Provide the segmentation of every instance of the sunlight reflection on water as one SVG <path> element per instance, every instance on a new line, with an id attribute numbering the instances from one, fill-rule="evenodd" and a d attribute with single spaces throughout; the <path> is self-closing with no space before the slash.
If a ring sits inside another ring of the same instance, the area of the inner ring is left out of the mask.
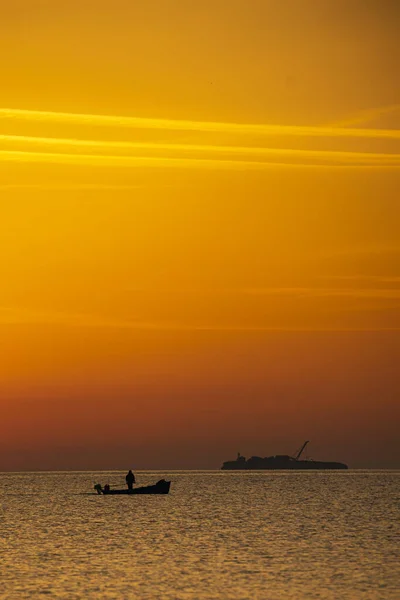
<path id="1" fill-rule="evenodd" d="M 321 598 L 398 599 L 400 595 L 400 570 L 398 558 L 400 489 L 400 472 L 265 472 L 261 473 L 187 472 L 137 472 L 138 484 L 153 483 L 162 477 L 173 481 L 169 496 L 102 497 L 92 494 L 93 484 L 109 482 L 112 487 L 122 487 L 125 473 L 7 473 L 0 476 L 0 597 L 14 599 L 42 597 L 73 599 L 123 598 L 210 599 L 308 599 Z"/>

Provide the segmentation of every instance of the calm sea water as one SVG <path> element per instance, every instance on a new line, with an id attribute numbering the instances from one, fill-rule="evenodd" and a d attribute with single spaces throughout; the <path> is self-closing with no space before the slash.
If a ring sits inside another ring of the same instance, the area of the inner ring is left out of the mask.
<path id="1" fill-rule="evenodd" d="M 50 597 L 68 599 L 248 599 L 400 599 L 400 593 L 400 472 L 370 472 L 304 473 L 144 472 L 137 473 L 138 484 L 147 484 L 167 477 L 173 482 L 169 496 L 104 497 L 91 494 L 94 482 L 110 483 L 112 487 L 124 487 L 124 472 L 80 472 L 0 474 L 0 597 L 14 599 Z"/>

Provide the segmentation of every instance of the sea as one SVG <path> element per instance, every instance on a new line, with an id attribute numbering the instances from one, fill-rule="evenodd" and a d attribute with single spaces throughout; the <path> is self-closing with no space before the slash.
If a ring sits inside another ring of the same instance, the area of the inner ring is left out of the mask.
<path id="1" fill-rule="evenodd" d="M 400 599 L 400 471 L 348 471 L 333 472 L 238 472 L 206 471 L 136 472 L 137 485 L 147 485 L 163 478 L 172 481 L 170 494 L 163 496 L 98 496 L 93 489 L 94 483 L 109 484 L 113 488 L 125 487 L 125 472 L 68 472 L 0 473 L 0 598 L 21 600 L 47 597 L 51 599 L 183 599 L 264 599 L 268 600 L 359 599 Z"/>

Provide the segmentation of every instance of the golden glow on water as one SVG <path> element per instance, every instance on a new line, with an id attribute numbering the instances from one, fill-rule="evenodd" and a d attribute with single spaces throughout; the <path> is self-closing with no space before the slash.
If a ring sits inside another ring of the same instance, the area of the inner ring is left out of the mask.
<path id="1" fill-rule="evenodd" d="M 93 492 L 93 485 L 99 482 L 117 489 L 124 481 L 125 472 L 103 472 L 78 473 L 34 473 L 2 474 L 0 494 L 2 525 L 2 577 L 1 584 L 4 597 L 31 597 L 46 595 L 53 599 L 82 598 L 89 600 L 100 598 L 152 599 L 217 598 L 231 599 L 258 598 L 298 600 L 323 598 L 334 600 L 338 598 L 396 600 L 398 593 L 398 506 L 400 472 L 288 473 L 136 472 L 137 485 L 152 483 L 163 477 L 172 481 L 168 496 L 99 496 Z"/>

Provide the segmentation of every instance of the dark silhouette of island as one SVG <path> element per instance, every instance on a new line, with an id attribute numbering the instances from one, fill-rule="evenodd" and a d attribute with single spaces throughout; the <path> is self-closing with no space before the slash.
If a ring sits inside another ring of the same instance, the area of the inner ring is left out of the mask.
<path id="1" fill-rule="evenodd" d="M 346 464 L 338 462 L 316 461 L 311 459 L 299 460 L 302 454 L 309 441 L 306 441 L 294 456 L 284 455 L 279 455 L 264 457 L 253 456 L 248 459 L 238 453 L 237 459 L 233 461 L 225 461 L 220 469 L 224 470 L 323 470 L 327 469 L 331 470 L 348 469 Z"/>

